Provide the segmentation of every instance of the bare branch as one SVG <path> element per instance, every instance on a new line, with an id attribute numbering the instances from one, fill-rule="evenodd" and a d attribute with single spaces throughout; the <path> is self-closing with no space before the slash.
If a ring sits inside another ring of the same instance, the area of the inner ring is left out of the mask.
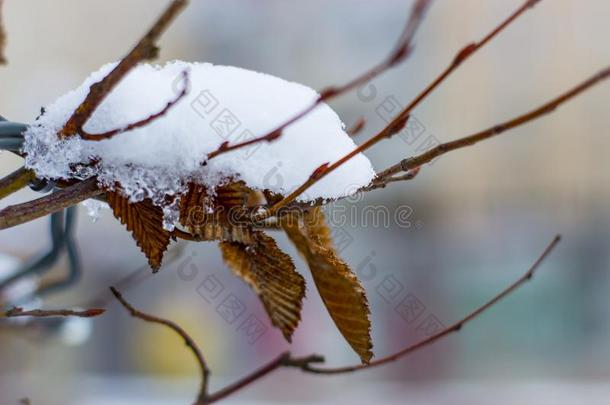
<path id="1" fill-rule="evenodd" d="M 6 33 L 4 25 L 4 15 L 3 11 L 4 7 L 4 0 L 0 0 L 0 64 L 4 65 L 8 62 L 5 56 L 6 40 Z"/>
<path id="2" fill-rule="evenodd" d="M 264 366 L 236 382 L 208 396 L 206 404 L 208 404 L 219 401 L 240 390 L 281 367 L 289 367 L 302 369 L 307 367 L 314 363 L 319 363 L 324 362 L 324 357 L 315 354 L 299 358 L 293 357 L 287 352 L 282 354 Z"/>
<path id="3" fill-rule="evenodd" d="M 372 361 L 367 364 L 360 364 L 352 366 L 333 368 L 319 368 L 306 365 L 301 369 L 304 371 L 319 374 L 336 374 L 352 372 L 375 367 L 392 362 L 427 346 L 434 343 L 444 337 L 460 330 L 464 326 L 492 307 L 499 301 L 510 294 L 532 278 L 535 272 L 546 258 L 550 254 L 562 238 L 558 234 L 550 243 L 539 257 L 525 274 L 490 300 L 457 322 L 441 331 L 403 349 L 391 355 Z"/>
<path id="4" fill-rule="evenodd" d="M 186 70 L 182 72 L 183 88 L 179 94 L 172 100 L 168 102 L 162 110 L 146 118 L 130 124 L 122 128 L 119 128 L 101 133 L 95 134 L 90 134 L 83 130 L 79 132 L 81 138 L 91 141 L 99 141 L 111 138 L 121 133 L 145 126 L 164 115 L 188 93 L 189 81 L 188 71 Z"/>
<path id="5" fill-rule="evenodd" d="M 124 299 L 120 292 L 113 287 L 109 287 L 115 297 L 132 316 L 141 319 L 145 321 L 159 324 L 167 326 L 179 335 L 184 341 L 186 345 L 192 352 L 196 358 L 202 374 L 200 390 L 196 402 L 203 404 L 207 403 L 206 401 L 208 389 L 208 382 L 210 373 L 204 358 L 200 350 L 194 341 L 182 328 L 172 321 L 147 314 L 136 309 Z"/>
<path id="6" fill-rule="evenodd" d="M 269 142 L 276 140 L 282 135 L 282 131 L 287 127 L 305 116 L 322 103 L 352 90 L 368 82 L 396 65 L 408 57 L 412 50 L 412 41 L 419 26 L 422 21 L 427 10 L 431 3 L 431 0 L 417 0 L 413 6 L 404 29 L 397 43 L 389 56 L 379 64 L 344 85 L 335 87 L 329 87 L 321 91 L 319 96 L 307 107 L 302 111 L 264 135 L 245 141 L 233 144 L 224 143 L 216 150 L 208 154 L 207 159 L 211 159 L 221 154 L 264 141 Z"/>
<path id="7" fill-rule="evenodd" d="M 360 117 L 357 121 L 353 123 L 351 127 L 346 130 L 347 134 L 351 136 L 355 136 L 361 132 L 364 128 L 366 124 L 366 121 L 364 117 Z"/>
<path id="8" fill-rule="evenodd" d="M 105 192 L 97 186 L 97 180 L 93 177 L 53 193 L 37 199 L 23 203 L 10 206 L 0 210 L 0 230 L 16 226 L 53 213 L 76 204 L 87 199 Z"/>
<path id="9" fill-rule="evenodd" d="M 439 145 L 417 156 L 405 159 L 378 174 L 378 178 L 385 178 L 404 171 L 410 171 L 423 165 L 448 152 L 475 144 L 501 134 L 506 131 L 525 124 L 552 112 L 562 104 L 573 98 L 602 81 L 610 78 L 610 66 L 571 89 L 552 100 L 537 108 L 515 118 L 471 135 L 449 142 Z"/>
<path id="10" fill-rule="evenodd" d="M 312 176 L 304 183 L 284 199 L 275 204 L 269 211 L 260 216 L 267 217 L 273 215 L 277 210 L 291 202 L 314 184 L 358 154 L 370 148 L 379 142 L 394 135 L 400 131 L 406 124 L 412 111 L 435 89 L 454 71 L 467 59 L 480 49 L 508 26 L 527 10 L 537 4 L 541 0 L 528 0 L 518 9 L 480 41 L 476 43 L 471 43 L 458 52 L 448 67 L 410 103 L 383 129 L 364 143 L 332 164 L 329 164 L 315 176 Z"/>
<path id="11" fill-rule="evenodd" d="M 0 180 L 0 200 L 22 189 L 28 185 L 35 177 L 35 175 L 33 171 L 24 167 L 22 167 Z"/>
<path id="12" fill-rule="evenodd" d="M 5 317 L 21 317 L 26 316 L 43 318 L 44 317 L 67 317 L 71 316 L 88 318 L 89 317 L 95 317 L 101 315 L 106 311 L 102 308 L 95 308 L 84 310 L 71 310 L 67 309 L 49 310 L 36 309 L 34 310 L 24 310 L 20 307 L 13 307 L 4 314 Z"/>
<path id="13" fill-rule="evenodd" d="M 401 175 L 394 175 L 376 176 L 370 184 L 357 191 L 361 192 L 365 192 L 370 191 L 381 188 L 385 188 L 389 184 L 395 182 L 412 180 L 418 175 L 420 171 L 419 167 L 412 169 Z"/>
<path id="14" fill-rule="evenodd" d="M 88 95 L 85 99 L 68 120 L 59 134 L 60 137 L 69 137 L 75 135 L 80 132 L 87 121 L 96 109 L 117 84 L 140 62 L 147 59 L 152 59 L 157 56 L 158 50 L 155 44 L 161 35 L 187 4 L 188 0 L 173 0 L 152 27 L 130 52 L 119 63 L 109 74 L 100 81 L 91 85 Z"/>

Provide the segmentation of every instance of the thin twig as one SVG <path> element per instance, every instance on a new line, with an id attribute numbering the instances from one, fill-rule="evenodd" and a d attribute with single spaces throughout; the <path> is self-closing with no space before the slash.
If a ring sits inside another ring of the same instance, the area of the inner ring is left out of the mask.
<path id="1" fill-rule="evenodd" d="M 101 315 L 106 311 L 102 308 L 95 308 L 84 310 L 72 310 L 68 309 L 48 310 L 39 309 L 29 310 L 24 310 L 20 307 L 14 307 L 5 312 L 4 317 L 20 317 L 24 316 L 37 317 L 67 317 L 71 316 L 88 318 L 89 317 L 95 317 Z"/>
<path id="2" fill-rule="evenodd" d="M 6 41 L 6 35 L 4 23 L 4 0 L 0 0 L 0 64 L 4 65 L 8 62 L 5 55 Z"/>
<path id="3" fill-rule="evenodd" d="M 360 364 L 352 366 L 336 368 L 322 368 L 311 365 L 324 362 L 324 357 L 317 355 L 312 355 L 298 358 L 294 358 L 288 353 L 284 353 L 262 367 L 247 376 L 207 397 L 208 404 L 223 399 L 247 386 L 281 367 L 293 367 L 309 373 L 322 374 L 334 374 L 347 373 L 379 366 L 394 361 L 431 344 L 450 334 L 458 331 L 465 325 L 486 311 L 503 298 L 507 296 L 533 277 L 535 272 L 560 241 L 560 237 L 558 234 L 546 248 L 540 256 L 525 274 L 486 303 L 459 321 L 447 328 L 425 339 L 398 352 L 366 364 Z"/>
<path id="4" fill-rule="evenodd" d="M 80 132 L 85 124 L 96 109 L 117 84 L 140 62 L 147 59 L 152 59 L 156 57 L 158 53 L 158 49 L 156 43 L 161 35 L 187 4 L 187 0 L 173 0 L 151 28 L 130 52 L 118 64 L 111 72 L 100 81 L 95 83 L 90 87 L 88 95 L 68 120 L 59 134 L 60 137 L 67 137 L 75 135 Z"/>
<path id="5" fill-rule="evenodd" d="M 111 130 L 102 133 L 94 134 L 90 134 L 82 129 L 79 133 L 82 139 L 93 141 L 99 141 L 111 138 L 117 135 L 149 124 L 155 120 L 163 116 L 188 93 L 189 83 L 188 69 L 182 72 L 183 88 L 179 94 L 172 100 L 168 102 L 164 108 L 158 112 L 149 116 L 146 118 L 133 123 L 129 124 L 124 127 Z"/>
<path id="6" fill-rule="evenodd" d="M 35 175 L 33 171 L 24 167 L 22 167 L 5 177 L 0 180 L 0 200 L 22 189 L 28 185 L 35 177 Z"/>
<path id="7" fill-rule="evenodd" d="M 387 176 L 376 176 L 370 184 L 357 191 L 362 192 L 366 192 L 381 188 L 385 188 L 389 184 L 394 182 L 407 181 L 414 179 L 420 172 L 420 167 L 415 167 L 417 168 L 412 169 L 401 175 Z"/>
<path id="8" fill-rule="evenodd" d="M 426 338 L 391 355 L 372 361 L 367 364 L 361 364 L 350 366 L 334 368 L 319 368 L 306 365 L 301 369 L 304 371 L 319 374 L 335 374 L 352 372 L 375 367 L 392 362 L 427 346 L 439 340 L 444 337 L 460 330 L 465 325 L 489 309 L 502 299 L 510 294 L 532 278 L 535 272 L 546 258 L 550 254 L 562 238 L 558 234 L 550 243 L 539 257 L 525 274 L 490 300 L 457 322 L 441 331 Z"/>
<path id="9" fill-rule="evenodd" d="M 299 358 L 292 357 L 290 353 L 285 352 L 264 366 L 255 371 L 234 383 L 208 396 L 206 404 L 216 402 L 231 395 L 281 367 L 289 367 L 302 369 L 314 363 L 320 363 L 324 362 L 324 357 L 315 354 Z"/>
<path id="10" fill-rule="evenodd" d="M 270 210 L 265 213 L 261 214 L 262 218 L 271 216 L 281 208 L 294 200 L 306 190 L 355 156 L 399 132 L 406 124 L 412 111 L 455 70 L 467 59 L 480 49 L 508 26 L 527 10 L 536 4 L 541 0 L 528 0 L 518 9 L 480 41 L 475 43 L 471 43 L 458 52 L 448 67 L 392 120 L 388 125 L 375 135 L 359 146 L 332 164 L 328 163 L 321 166 L 313 172 L 306 182 L 305 182 L 294 191 L 274 205 Z"/>
<path id="11" fill-rule="evenodd" d="M 76 204 L 82 201 L 105 192 L 97 186 L 97 179 L 91 178 L 61 190 L 34 200 L 23 203 L 10 206 L 0 210 L 0 230 L 12 227 L 53 213 Z"/>
<path id="12" fill-rule="evenodd" d="M 132 316 L 143 320 L 149 322 L 165 325 L 181 336 L 187 346 L 192 352 L 196 358 L 202 375 L 200 388 L 196 403 L 206 404 L 209 376 L 210 373 L 205 360 L 200 350 L 195 342 L 182 328 L 172 321 L 154 316 L 140 311 L 136 309 L 124 299 L 120 292 L 115 287 L 109 287 L 115 297 Z"/>
<path id="13" fill-rule="evenodd" d="M 425 13 L 431 4 L 431 0 L 417 0 L 413 6 L 410 13 L 406 24 L 397 43 L 388 57 L 379 64 L 347 83 L 341 86 L 329 87 L 321 91 L 318 97 L 306 108 L 294 116 L 264 135 L 249 140 L 236 143 L 231 145 L 225 142 L 217 149 L 207 155 L 207 160 L 211 159 L 221 154 L 258 143 L 263 142 L 270 142 L 276 140 L 282 135 L 282 131 L 287 127 L 307 115 L 322 103 L 352 90 L 368 82 L 396 65 L 408 57 L 412 50 L 412 41 L 418 28 L 424 17 Z"/>
<path id="14" fill-rule="evenodd" d="M 346 130 L 346 133 L 350 136 L 355 136 L 359 134 L 364 128 L 366 124 L 366 121 L 364 117 L 360 117 L 357 121 L 353 123 L 351 127 Z"/>
<path id="15" fill-rule="evenodd" d="M 417 156 L 405 159 L 383 171 L 378 174 L 378 178 L 384 178 L 400 172 L 413 170 L 431 161 L 444 154 L 457 149 L 473 145 L 479 142 L 498 135 L 506 131 L 522 125 L 552 112 L 562 104 L 573 98 L 602 81 L 610 78 L 610 66 L 561 95 L 537 108 L 517 117 L 505 122 L 468 136 L 449 142 L 441 144 Z"/>

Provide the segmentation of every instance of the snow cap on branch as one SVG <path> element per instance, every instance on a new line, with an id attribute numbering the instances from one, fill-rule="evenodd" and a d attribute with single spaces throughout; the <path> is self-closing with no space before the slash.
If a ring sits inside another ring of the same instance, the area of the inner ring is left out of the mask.
<path id="1" fill-rule="evenodd" d="M 244 180 L 249 187 L 286 195 L 303 183 L 315 168 L 326 162 L 333 162 L 356 147 L 346 132 L 340 118 L 328 105 L 322 104 L 309 114 L 286 128 L 278 139 L 241 148 L 206 161 L 206 155 L 225 144 L 231 144 L 253 138 L 268 131 L 300 111 L 319 96 L 312 88 L 269 75 L 234 67 L 176 61 L 161 65 L 140 64 L 108 95 L 83 128 L 89 134 L 100 134 L 123 128 L 161 112 L 182 91 L 185 84 L 184 71 L 188 71 L 188 94 L 147 124 L 118 134 L 107 140 L 87 141 L 78 136 L 60 140 L 57 133 L 86 95 L 90 85 L 102 79 L 116 64 L 109 64 L 92 74 L 76 89 L 61 97 L 47 108 L 45 114 L 32 125 L 25 134 L 26 165 L 43 178 L 67 178 L 96 175 L 103 185 L 112 188 L 117 184 L 133 202 L 149 197 L 160 206 L 167 195 L 178 195 L 184 192 L 187 182 L 192 181 L 212 188 L 229 180 Z M 375 173 L 365 155 L 359 155 L 312 187 L 300 201 L 343 197 L 370 183 Z"/>

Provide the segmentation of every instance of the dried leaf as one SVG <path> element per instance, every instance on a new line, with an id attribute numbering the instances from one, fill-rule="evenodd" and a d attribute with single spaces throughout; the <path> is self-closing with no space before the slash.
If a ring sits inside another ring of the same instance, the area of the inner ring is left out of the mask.
<path id="1" fill-rule="evenodd" d="M 272 238 L 259 231 L 255 231 L 253 235 L 257 243 L 250 245 L 234 242 L 220 242 L 223 258 L 235 274 L 248 283 L 259 296 L 271 320 L 272 324 L 280 329 L 287 341 L 291 341 L 292 335 L 299 322 L 303 299 L 305 294 L 305 282 L 302 276 L 295 271 L 294 265 L 290 257 L 280 250 Z"/>
<path id="2" fill-rule="evenodd" d="M 373 355 L 370 328 L 369 309 L 365 291 L 356 276 L 349 267 L 337 254 L 333 247 L 329 229 L 320 208 L 315 208 L 299 216 L 293 215 L 282 219 L 282 225 L 288 236 L 308 263 L 316 286 L 322 299 L 338 329 L 364 363 L 369 362 Z"/>
<path id="3" fill-rule="evenodd" d="M 241 182 L 233 182 L 216 188 L 212 194 L 208 193 L 207 188 L 203 186 L 191 183 L 188 192 L 181 198 L 180 207 L 180 223 L 192 234 L 204 240 L 208 240 L 238 242 L 251 245 L 254 241 L 251 236 L 251 230 L 247 223 L 241 222 L 238 219 L 255 194 Z"/>
<path id="4" fill-rule="evenodd" d="M 106 193 L 108 203 L 112 209 L 115 217 L 121 221 L 132 234 L 138 245 L 147 258 L 152 269 L 156 271 L 160 268 L 163 255 L 166 250 L 170 240 L 170 232 L 163 228 L 163 213 L 162 209 L 154 205 L 151 200 L 147 199 L 136 203 L 130 203 L 129 200 L 117 192 L 109 192 Z"/>

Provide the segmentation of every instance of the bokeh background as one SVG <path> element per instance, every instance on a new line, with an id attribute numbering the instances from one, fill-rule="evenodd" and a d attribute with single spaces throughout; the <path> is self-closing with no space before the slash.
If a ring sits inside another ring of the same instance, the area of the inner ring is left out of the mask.
<path id="1" fill-rule="evenodd" d="M 226 403 L 425 403 L 512 404 L 545 400 L 554 403 L 601 403 L 610 396 L 610 210 L 610 113 L 610 85 L 603 84 L 540 120 L 485 143 L 447 155 L 424 168 L 417 179 L 368 194 L 361 200 L 340 203 L 360 218 L 366 206 L 384 206 L 392 216 L 387 226 L 351 221 L 335 228 L 343 257 L 359 272 L 371 300 L 375 353 L 380 356 L 426 336 L 428 325 L 448 325 L 473 309 L 522 274 L 557 232 L 565 238 L 534 280 L 458 333 L 393 365 L 352 375 L 320 377 L 283 369 L 232 398 Z M 385 57 L 401 29 L 411 1 L 317 0 L 306 2 L 271 0 L 251 1 L 194 0 L 161 40 L 161 60 L 179 59 L 242 66 L 320 88 L 345 81 Z M 425 130 L 416 142 L 397 137 L 366 153 L 378 170 L 417 152 L 427 138 L 447 141 L 481 129 L 530 109 L 596 72 L 610 61 L 608 42 L 610 1 L 545 0 L 470 60 L 414 114 Z M 190 403 L 197 389 L 197 368 L 179 338 L 164 328 L 131 319 L 110 300 L 107 314 L 92 321 L 76 321 L 42 330 L 0 329 L 0 404 L 12 404 L 27 396 L 36 404 Z M 168 1 L 5 0 L 4 17 L 8 35 L 8 66 L 0 68 L 0 114 L 14 121 L 32 122 L 42 107 L 81 82 L 93 70 L 126 54 Z M 144 278 L 125 293 L 136 307 L 178 321 L 199 341 L 213 371 L 212 387 L 220 387 L 290 348 L 270 325 L 255 294 L 225 268 L 215 244 L 176 245 L 174 258 L 158 274 Z M 522 3 L 518 0 L 448 0 L 435 2 L 419 34 L 414 57 L 364 88 L 331 102 L 348 125 L 363 115 L 368 122 L 357 143 L 383 126 L 382 111 L 407 102 L 437 74 L 463 45 L 480 37 Z M 131 237 L 107 210 L 95 224 L 82 207 L 77 234 L 85 274 L 76 286 L 39 304 L 49 307 L 83 306 L 105 296 L 107 287 L 146 264 Z M 315 352 L 326 354 L 329 365 L 350 364 L 358 361 L 336 331 L 311 283 L 303 319 L 291 349 L 300 354 Z M 47 218 L 0 233 L 0 252 L 22 260 L 39 253 L 49 246 Z M 219 310 L 225 297 L 239 297 L 246 312 L 263 320 L 266 331 L 255 341 Z M 207 297 L 199 285 L 212 274 L 225 287 L 218 298 Z M 21 161 L 5 152 L 0 157 L 0 174 L 9 174 Z M 2 202 L 2 206 L 37 196 L 26 190 Z M 419 303 L 417 314 L 397 310 L 405 299 Z M 57 277 L 67 270 L 63 259 L 51 273 Z M 277 234 L 281 247 L 294 254 L 286 240 Z M 303 261 L 296 264 L 307 275 Z"/>

